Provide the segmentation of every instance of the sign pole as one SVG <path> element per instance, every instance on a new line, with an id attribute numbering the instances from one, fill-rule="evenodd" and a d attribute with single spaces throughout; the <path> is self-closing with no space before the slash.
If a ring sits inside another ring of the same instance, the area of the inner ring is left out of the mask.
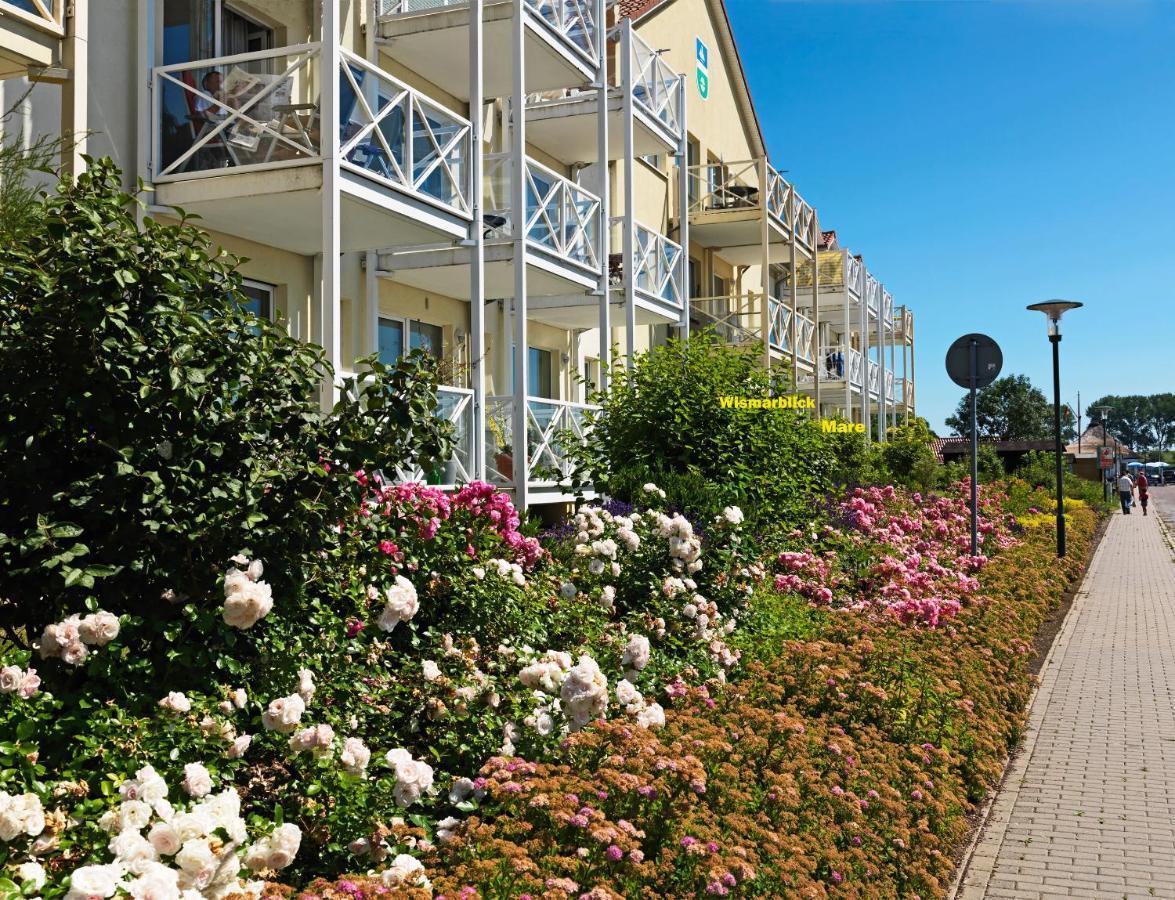
<path id="1" fill-rule="evenodd" d="M 978 447 L 977 424 L 977 392 L 976 383 L 978 379 L 978 341 L 973 337 L 969 341 L 970 357 L 970 420 L 971 452 L 971 556 L 978 556 L 977 525 L 977 494 L 978 466 L 977 455 Z"/>

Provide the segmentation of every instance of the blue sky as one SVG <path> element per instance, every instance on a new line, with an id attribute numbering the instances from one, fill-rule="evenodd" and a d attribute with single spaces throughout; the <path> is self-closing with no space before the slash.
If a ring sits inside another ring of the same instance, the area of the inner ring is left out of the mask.
<path id="1" fill-rule="evenodd" d="M 840 237 L 916 316 L 918 407 L 939 434 L 962 393 L 944 374 L 945 350 L 956 337 L 974 330 L 991 335 L 1004 349 L 1004 374 L 1024 373 L 1051 398 L 1051 359 L 1043 315 L 1025 311 L 1026 304 L 1058 296 L 1086 303 L 1063 321 L 1062 400 L 1075 404 L 1078 389 L 1084 405 L 1101 395 L 1175 391 L 1175 2 L 802 2 L 726 0 L 771 157 Z"/>

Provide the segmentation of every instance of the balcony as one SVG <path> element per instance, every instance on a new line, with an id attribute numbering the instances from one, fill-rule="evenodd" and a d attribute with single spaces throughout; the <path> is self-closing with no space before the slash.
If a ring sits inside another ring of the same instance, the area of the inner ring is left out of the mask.
<path id="1" fill-rule="evenodd" d="M 469 98 L 469 0 L 378 0 L 378 31 L 381 52 L 449 94 L 466 102 Z M 525 49 L 524 90 L 530 93 L 574 87 L 593 82 L 598 74 L 596 0 L 523 0 Z M 485 47 L 483 81 L 485 96 L 492 98 L 509 96 L 512 90 L 513 66 L 512 0 L 487 0 L 483 9 L 483 41 Z"/>
<path id="2" fill-rule="evenodd" d="M 763 164 L 761 159 L 729 163 L 712 163 L 690 167 L 688 187 L 689 193 L 690 239 L 703 246 L 719 249 L 726 259 L 735 265 L 752 265 L 761 263 L 764 257 L 762 218 L 766 215 L 768 226 L 768 254 L 772 263 L 790 262 L 789 244 L 794 241 L 799 257 L 810 259 L 818 242 L 819 230 L 815 211 L 769 163 L 765 167 L 765 198 L 760 185 Z"/>
<path id="3" fill-rule="evenodd" d="M 900 397 L 896 402 L 900 405 L 913 409 L 915 404 L 914 389 L 914 383 L 912 379 L 902 378 L 900 381 Z"/>
<path id="4" fill-rule="evenodd" d="M 882 289 L 881 285 L 874 276 L 866 271 L 865 276 L 865 286 L 864 297 L 870 318 L 875 319 L 878 317 L 881 306 L 881 295 Z"/>
<path id="5" fill-rule="evenodd" d="M 839 386 L 847 390 L 854 389 L 859 391 L 862 385 L 865 359 L 861 352 L 844 344 L 829 344 L 820 346 L 819 352 L 820 360 L 820 378 L 822 389 Z M 811 390 L 814 383 L 814 376 L 806 375 L 801 377 L 800 388 Z"/>
<path id="6" fill-rule="evenodd" d="M 61 58 L 61 40 L 64 36 L 64 0 L 0 0 L 0 79 L 27 75 L 30 70 L 58 66 Z"/>
<path id="7" fill-rule="evenodd" d="M 438 388 L 435 416 L 454 424 L 456 444 L 450 457 L 434 471 L 426 472 L 418 466 L 409 468 L 396 467 L 396 479 L 401 482 L 418 481 L 441 486 L 450 489 L 473 480 L 474 441 L 473 404 L 473 391 L 466 389 L 444 386 Z"/>
<path id="8" fill-rule="evenodd" d="M 573 471 L 574 463 L 569 452 L 572 447 L 584 443 L 590 431 L 592 414 L 599 411 L 599 406 L 530 396 L 526 398 L 527 443 L 528 451 L 527 482 L 532 502 L 554 502 L 574 499 L 566 483 Z M 513 415 L 515 398 L 510 396 L 492 396 L 487 398 L 487 480 L 503 488 L 512 487 L 516 475 L 513 457 Z"/>
<path id="9" fill-rule="evenodd" d="M 610 159 L 624 158 L 624 131 L 629 108 L 632 116 L 634 157 L 676 151 L 685 127 L 679 87 L 680 77 L 632 28 L 627 18 L 611 33 L 610 40 L 619 44 L 621 59 L 628 58 L 629 82 L 624 85 L 624 66 L 610 76 L 608 134 Z M 597 153 L 597 130 L 598 100 L 596 91 L 579 88 L 536 94 L 528 98 L 527 117 L 527 140 L 565 163 L 596 159 Z"/>
<path id="10" fill-rule="evenodd" d="M 895 398 L 895 383 L 894 372 L 887 370 L 884 372 L 885 392 L 885 396 L 888 403 L 893 405 Z"/>
<path id="11" fill-rule="evenodd" d="M 543 310 L 542 297 L 558 298 L 549 305 L 556 311 L 566 305 L 568 296 L 581 297 L 598 286 L 601 263 L 599 256 L 600 200 L 594 194 L 530 158 L 525 165 L 526 210 L 523 225 L 528 251 L 527 295 L 532 310 Z M 483 205 L 485 277 L 485 295 L 489 297 L 514 296 L 514 238 L 517 218 L 512 207 L 513 159 L 507 154 L 486 154 Z M 470 299 L 469 248 L 448 246 L 381 252 L 378 264 L 384 275 L 402 283 L 460 299 Z M 552 324 L 560 324 L 559 315 L 552 314 Z"/>
<path id="12" fill-rule="evenodd" d="M 313 43 L 158 67 L 153 70 L 152 167 L 157 203 L 200 214 L 206 227 L 304 254 L 320 252 L 323 240 L 321 115 L 321 44 Z M 339 117 L 342 250 L 357 250 L 466 236 L 471 213 L 469 189 L 470 123 L 351 52 L 341 48 Z"/>
<path id="13" fill-rule="evenodd" d="M 690 299 L 690 312 L 697 328 L 711 328 L 725 342 L 735 346 L 751 346 L 763 343 L 762 306 L 762 293 L 749 292 L 744 294 Z M 790 360 L 792 349 L 792 315 L 790 307 L 779 299 L 768 297 L 768 346 L 773 362 Z M 811 362 L 811 347 L 814 325 L 809 318 L 798 313 L 795 317 L 795 338 L 799 348 L 798 359 Z"/>
<path id="14" fill-rule="evenodd" d="M 611 219 L 610 248 L 621 248 L 610 255 L 609 266 L 611 293 L 617 306 L 622 307 L 630 276 L 632 281 L 635 318 L 638 325 L 677 323 L 681 321 L 684 305 L 685 291 L 683 282 L 682 251 L 680 245 L 653 229 L 633 219 L 632 226 L 633 244 L 631 258 L 625 252 L 625 216 Z M 595 327 L 596 321 L 586 321 L 577 327 Z M 590 310 L 597 310 L 598 306 L 592 297 Z"/>
<path id="15" fill-rule="evenodd" d="M 868 384 L 868 390 L 871 397 L 875 400 L 879 398 L 881 366 L 875 361 L 870 359 L 867 362 Z"/>

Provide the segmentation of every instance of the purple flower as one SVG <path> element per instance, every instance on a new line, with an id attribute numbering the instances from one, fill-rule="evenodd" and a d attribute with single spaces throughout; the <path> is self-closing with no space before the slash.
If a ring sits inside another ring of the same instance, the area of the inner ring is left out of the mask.
<path id="1" fill-rule="evenodd" d="M 617 845 L 613 844 L 606 849 L 606 855 L 608 859 L 615 862 L 623 858 L 623 851 Z"/>
<path id="2" fill-rule="evenodd" d="M 680 844 L 683 848 L 687 848 L 699 842 L 697 840 L 691 836 L 686 836 L 681 839 Z"/>

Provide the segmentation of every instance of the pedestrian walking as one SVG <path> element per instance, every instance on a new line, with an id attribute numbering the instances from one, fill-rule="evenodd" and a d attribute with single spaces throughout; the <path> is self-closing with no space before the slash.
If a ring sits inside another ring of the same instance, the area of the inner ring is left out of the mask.
<path id="1" fill-rule="evenodd" d="M 1148 503 L 1148 481 L 1144 472 L 1140 471 L 1135 484 L 1138 493 L 1139 505 L 1141 506 L 1144 516 L 1148 515 L 1147 509 Z"/>
<path id="2" fill-rule="evenodd" d="M 1134 483 L 1127 472 L 1123 472 L 1117 484 L 1121 505 L 1123 513 L 1129 515 L 1134 493 Z"/>

